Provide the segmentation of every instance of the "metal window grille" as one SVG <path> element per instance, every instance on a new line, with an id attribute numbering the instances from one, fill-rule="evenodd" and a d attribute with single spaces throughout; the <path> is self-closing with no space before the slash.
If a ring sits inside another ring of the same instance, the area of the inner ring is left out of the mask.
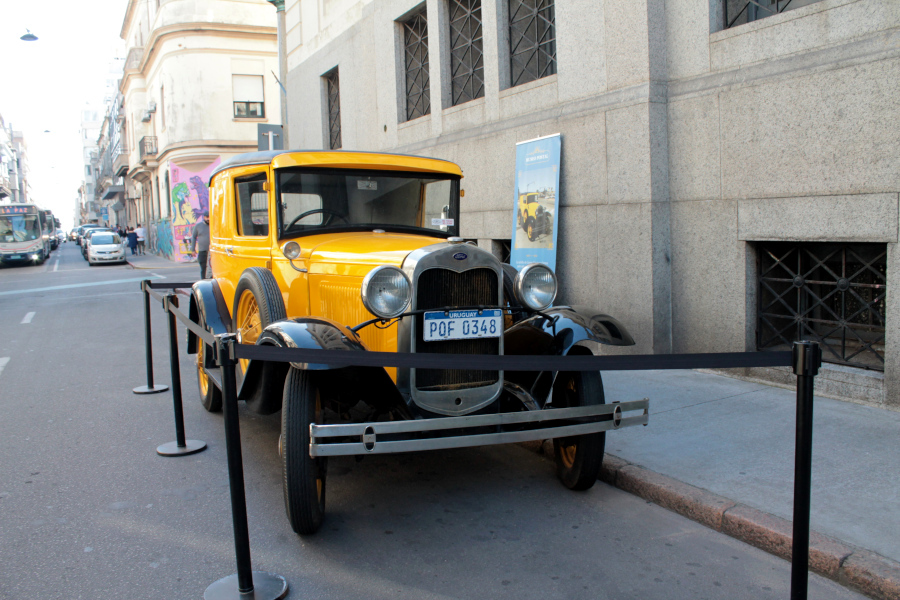
<path id="1" fill-rule="evenodd" d="M 339 74 L 338 69 L 335 69 L 324 76 L 327 87 L 328 116 L 329 130 L 329 145 L 330 149 L 340 149 L 342 146 L 341 135 Z"/>
<path id="2" fill-rule="evenodd" d="M 511 63 L 511 82 L 513 86 L 539 79 L 556 73 L 556 56 L 554 0 L 509 0 L 510 55 Z"/>
<path id="3" fill-rule="evenodd" d="M 452 103 L 455 106 L 484 96 L 484 69 L 481 8 L 481 0 L 449 0 L 450 26 L 451 73 Z"/>
<path id="4" fill-rule="evenodd" d="M 802 7 L 820 0 L 723 0 L 725 12 L 725 29 L 748 23 L 789 10 Z"/>
<path id="5" fill-rule="evenodd" d="M 764 242 L 758 245 L 759 278 L 758 299 L 757 346 L 760 350 L 788 349 L 794 341 L 807 339 L 817 341 L 823 348 L 823 361 L 877 370 L 884 370 L 887 249 L 885 244 L 857 244 Z"/>
<path id="6" fill-rule="evenodd" d="M 427 17 L 425 9 L 403 23 L 404 33 L 406 90 L 406 119 L 410 120 L 430 114 L 429 56 L 428 52 Z"/>

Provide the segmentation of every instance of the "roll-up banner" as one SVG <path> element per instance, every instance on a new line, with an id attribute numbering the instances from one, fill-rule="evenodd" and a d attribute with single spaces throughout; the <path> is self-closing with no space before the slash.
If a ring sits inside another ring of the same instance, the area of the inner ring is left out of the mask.
<path id="1" fill-rule="evenodd" d="M 543 263 L 555 270 L 558 227 L 559 173 L 561 146 L 560 134 L 548 136 L 517 143 L 516 153 L 515 206 L 513 217 L 513 227 L 510 264 L 520 270 L 529 263 Z"/>

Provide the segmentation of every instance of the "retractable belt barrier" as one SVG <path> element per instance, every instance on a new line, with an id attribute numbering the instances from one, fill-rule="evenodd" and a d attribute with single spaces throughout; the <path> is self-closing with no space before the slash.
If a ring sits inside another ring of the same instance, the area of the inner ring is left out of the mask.
<path id="1" fill-rule="evenodd" d="M 287 582 L 280 576 L 251 569 L 237 407 L 235 368 L 238 358 L 291 363 L 299 366 L 326 365 L 330 368 L 353 366 L 429 369 L 479 369 L 503 371 L 585 371 L 678 370 L 707 368 L 792 367 L 797 379 L 797 406 L 791 587 L 791 600 L 805 600 L 807 596 L 809 552 L 809 522 L 814 379 L 821 364 L 821 351 L 818 343 L 805 341 L 794 343 L 793 351 L 710 353 L 693 354 L 596 356 L 419 354 L 386 352 L 287 348 L 238 344 L 234 334 L 214 335 L 191 320 L 178 306 L 175 290 L 192 287 L 193 283 L 144 280 L 141 285 L 144 296 L 148 392 L 135 388 L 134 393 L 155 393 L 169 388 L 153 385 L 149 301 L 151 297 L 161 302 L 169 317 L 170 353 L 176 409 L 176 427 L 179 443 L 183 442 L 183 425 L 181 419 L 180 373 L 177 368 L 177 344 L 175 337 L 175 318 L 206 344 L 216 349 L 216 360 L 222 371 L 222 391 L 238 574 L 221 579 L 209 586 L 204 597 L 209 599 L 246 597 L 251 592 L 258 598 L 282 599 L 287 592 Z M 170 294 L 160 294 L 153 290 L 171 290 Z"/>

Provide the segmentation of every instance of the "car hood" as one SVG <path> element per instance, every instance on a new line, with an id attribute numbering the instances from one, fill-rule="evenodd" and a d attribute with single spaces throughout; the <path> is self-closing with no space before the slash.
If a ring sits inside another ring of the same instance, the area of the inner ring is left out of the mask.
<path id="1" fill-rule="evenodd" d="M 339 236 L 330 235 L 328 239 L 313 246 L 309 254 L 310 272 L 333 272 L 329 265 L 388 265 L 401 266 L 407 255 L 416 249 L 443 242 L 442 238 L 412 234 L 360 232 L 343 234 Z"/>

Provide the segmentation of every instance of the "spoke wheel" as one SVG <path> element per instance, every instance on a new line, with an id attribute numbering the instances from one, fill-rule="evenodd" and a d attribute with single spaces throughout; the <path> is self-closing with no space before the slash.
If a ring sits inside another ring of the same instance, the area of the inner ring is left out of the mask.
<path id="1" fill-rule="evenodd" d="M 600 473 L 605 449 L 605 432 L 600 432 L 563 438 L 554 439 L 553 444 L 558 477 L 565 486 L 573 490 L 585 490 L 592 487 Z M 553 404 L 554 408 L 579 407 L 605 403 L 601 377 L 599 372 L 559 372 L 553 391 Z"/>
<path id="2" fill-rule="evenodd" d="M 321 397 L 310 372 L 291 367 L 285 382 L 282 411 L 282 427 L 280 444 L 282 463 L 283 492 L 286 513 L 293 530 L 302 535 L 315 533 L 320 527 L 324 518 L 325 504 L 327 459 L 309 457 L 310 423 L 323 423 Z"/>
<path id="3" fill-rule="evenodd" d="M 246 288 L 241 295 L 238 301 L 238 306 L 235 319 L 235 331 L 238 337 L 238 343 L 254 345 L 258 339 L 263 329 L 259 308 L 258 304 L 252 290 Z M 239 359 L 239 363 L 242 373 L 246 373 L 249 359 Z"/>

